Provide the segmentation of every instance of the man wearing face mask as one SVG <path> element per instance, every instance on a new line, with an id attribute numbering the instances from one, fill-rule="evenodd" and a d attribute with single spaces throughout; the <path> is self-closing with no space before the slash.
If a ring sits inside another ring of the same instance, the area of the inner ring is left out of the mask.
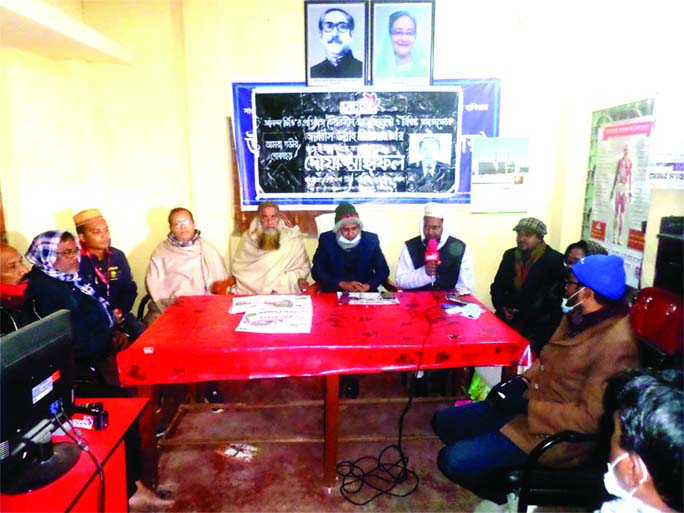
<path id="1" fill-rule="evenodd" d="M 534 447 L 546 437 L 565 430 L 572 430 L 587 433 L 598 432 L 603 409 L 603 393 L 610 378 L 622 370 L 639 367 L 638 347 L 629 319 L 629 308 L 623 298 L 626 288 L 626 277 L 622 258 L 611 255 L 593 255 L 582 259 L 573 265 L 565 290 L 566 315 L 534 363 L 517 383 L 516 392 L 510 393 L 512 387 L 501 387 L 502 394 L 491 394 L 486 401 L 437 411 L 433 419 L 434 432 L 447 444 L 440 452 L 438 462 L 440 469 L 452 480 L 486 498 L 502 502 L 506 499 L 499 492 L 487 486 L 492 470 L 523 464 Z M 580 444 L 561 444 L 546 453 L 540 462 L 552 466 L 573 466 L 584 460 L 591 450 L 591 446 Z"/>
<path id="2" fill-rule="evenodd" d="M 684 506 L 682 483 L 684 476 L 683 466 L 684 434 L 684 373 L 680 370 L 670 370 L 656 371 L 646 369 L 622 373 L 614 378 L 606 391 L 606 412 L 611 416 L 614 429 L 610 445 L 610 459 L 604 479 L 605 490 L 618 498 L 603 504 L 600 513 L 616 513 L 621 512 L 648 513 L 682 511 Z"/>
<path id="3" fill-rule="evenodd" d="M 354 206 L 346 202 L 339 204 L 335 211 L 335 226 L 333 230 L 320 234 L 319 243 L 313 259 L 312 276 L 319 284 L 322 292 L 346 291 L 351 292 L 364 292 L 375 291 L 389 277 L 389 268 L 381 249 L 377 235 L 363 230 L 363 224 Z"/>
<path id="4" fill-rule="evenodd" d="M 29 299 L 27 292 L 28 281 L 27 276 L 29 271 L 18 251 L 7 243 L 0 243 L 0 312 L 3 316 L 0 325 L 0 335 L 4 335 L 14 331 L 38 319 L 33 309 L 33 303 Z"/>
<path id="5" fill-rule="evenodd" d="M 344 10 L 335 7 L 326 10 L 320 18 L 318 23 L 320 39 L 326 54 L 326 59 L 310 68 L 310 78 L 362 78 L 363 66 L 362 62 L 354 57 L 350 47 L 353 35 L 354 25 L 354 18 Z"/>

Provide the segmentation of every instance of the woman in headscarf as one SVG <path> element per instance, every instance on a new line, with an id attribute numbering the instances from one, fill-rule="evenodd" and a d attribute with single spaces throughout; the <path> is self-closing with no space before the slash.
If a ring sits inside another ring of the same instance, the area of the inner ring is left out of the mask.
<path id="1" fill-rule="evenodd" d="M 28 276 L 29 281 L 28 294 L 35 299 L 37 313 L 42 317 L 62 309 L 71 310 L 71 316 L 77 373 L 83 373 L 84 369 L 94 367 L 106 382 L 113 385 L 119 385 L 118 374 L 114 354 L 129 344 L 126 335 L 116 330 L 114 322 L 109 313 L 107 301 L 97 295 L 90 283 L 83 283 L 78 274 L 81 251 L 77 238 L 71 233 L 64 231 L 48 231 L 35 236 L 25 256 L 27 261 L 32 263 L 33 267 Z"/>

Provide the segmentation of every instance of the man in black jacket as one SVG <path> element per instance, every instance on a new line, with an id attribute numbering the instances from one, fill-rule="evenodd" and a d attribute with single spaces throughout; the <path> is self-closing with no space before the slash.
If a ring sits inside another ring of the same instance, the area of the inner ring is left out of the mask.
<path id="1" fill-rule="evenodd" d="M 538 355 L 560 322 L 562 315 L 561 304 L 563 288 L 561 283 L 565 276 L 562 254 L 548 246 L 544 241 L 547 230 L 545 225 L 541 220 L 532 217 L 521 219 L 514 228 L 517 233 L 517 247 L 506 250 L 490 289 L 493 304 L 497 315 L 529 340 L 534 351 Z"/>
<path id="2" fill-rule="evenodd" d="M 34 238 L 25 256 L 34 265 L 28 275 L 29 279 L 28 294 L 35 299 L 37 314 L 42 317 L 61 309 L 68 309 L 71 313 L 74 343 L 74 351 L 77 367 L 84 371 L 92 367 L 96 368 L 106 382 L 112 385 L 119 385 L 115 353 L 128 346 L 130 342 L 126 334 L 116 329 L 107 301 L 99 296 L 91 284 L 84 282 L 78 273 L 81 250 L 72 234 L 64 231 L 49 231 L 40 234 Z"/>
<path id="3" fill-rule="evenodd" d="M 120 250 L 111 246 L 111 238 L 108 226 L 99 209 L 89 209 L 77 213 L 73 218 L 81 247 L 81 255 L 79 267 L 79 274 L 84 282 L 91 284 L 99 296 L 107 300 L 112 315 L 119 329 L 127 334 L 132 342 L 145 330 L 145 325 L 137 319 L 131 310 L 137 295 L 137 286 L 132 276 L 130 266 L 124 253 Z"/>

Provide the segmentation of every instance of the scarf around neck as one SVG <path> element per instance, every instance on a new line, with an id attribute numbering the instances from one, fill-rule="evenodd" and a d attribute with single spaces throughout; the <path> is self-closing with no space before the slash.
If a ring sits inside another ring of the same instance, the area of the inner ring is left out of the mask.
<path id="1" fill-rule="evenodd" d="M 538 260 L 542 257 L 545 252 L 547 247 L 546 243 L 542 241 L 538 246 L 533 249 L 527 261 L 523 261 L 523 252 L 519 249 L 516 248 L 515 253 L 515 270 L 514 281 L 513 283 L 516 290 L 520 290 L 528 276 L 530 270 Z"/>
<path id="2" fill-rule="evenodd" d="M 110 327 L 114 326 L 114 322 L 109 311 L 109 304 L 106 299 L 98 295 L 90 283 L 84 283 L 79 275 L 77 271 L 73 273 L 66 273 L 56 269 L 54 265 L 57 258 L 57 249 L 61 239 L 65 231 L 56 230 L 41 233 L 35 237 L 26 253 L 25 258 L 30 262 L 39 270 L 45 274 L 59 281 L 70 283 L 74 286 L 81 292 L 97 300 L 108 318 Z M 77 238 L 73 237 L 79 252 L 79 259 L 81 248 Z"/>
<path id="3" fill-rule="evenodd" d="M 201 234 L 200 230 L 196 230 L 191 240 L 185 241 L 180 241 L 172 232 L 168 232 L 167 239 L 170 244 L 175 247 L 188 247 L 194 245 L 199 239 Z"/>

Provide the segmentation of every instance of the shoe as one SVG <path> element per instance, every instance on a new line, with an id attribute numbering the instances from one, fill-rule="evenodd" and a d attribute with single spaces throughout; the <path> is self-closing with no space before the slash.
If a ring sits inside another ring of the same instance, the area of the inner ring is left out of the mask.
<path id="1" fill-rule="evenodd" d="M 204 402 L 208 404 L 221 404 L 225 401 L 222 395 L 217 389 L 212 389 L 205 392 Z M 220 407 L 212 407 L 211 409 L 212 413 L 219 413 L 224 411 L 224 409 Z"/>

